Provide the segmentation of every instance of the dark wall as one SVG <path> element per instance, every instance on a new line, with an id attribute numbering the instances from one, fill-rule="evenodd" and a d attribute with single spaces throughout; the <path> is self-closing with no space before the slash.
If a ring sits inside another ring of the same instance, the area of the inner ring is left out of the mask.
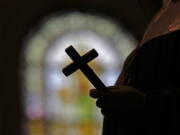
<path id="1" fill-rule="evenodd" d="M 0 111 L 0 135 L 21 135 L 21 131 L 20 124 L 22 116 L 22 98 L 20 88 L 19 74 L 18 69 L 20 61 L 19 60 L 21 52 L 22 43 L 23 39 L 28 31 L 34 26 L 36 26 L 37 22 L 44 16 L 51 13 L 58 11 L 79 10 L 83 12 L 98 12 L 102 14 L 108 15 L 113 17 L 124 24 L 135 36 L 138 40 L 141 38 L 148 23 L 150 19 L 157 9 L 152 3 L 152 2 L 147 0 L 147 2 L 143 3 L 142 7 L 138 5 L 137 0 L 71 0 L 28 0 L 1 0 L 0 3 L 0 63 L 1 61 L 0 70 L 0 83 L 1 81 L 0 90 L 0 102 L 1 106 Z M 141 10 L 145 8 L 145 12 Z"/>

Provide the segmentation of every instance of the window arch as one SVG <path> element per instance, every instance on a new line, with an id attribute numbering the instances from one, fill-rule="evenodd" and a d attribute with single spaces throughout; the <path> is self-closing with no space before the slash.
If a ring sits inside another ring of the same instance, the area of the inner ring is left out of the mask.
<path id="1" fill-rule="evenodd" d="M 30 34 L 26 41 L 26 45 L 23 56 L 24 57 L 23 68 L 23 88 L 25 99 L 25 106 L 27 133 L 30 135 L 43 135 L 47 134 L 52 135 L 69 135 L 73 134 L 82 135 L 96 135 L 101 133 L 102 121 L 102 117 L 98 109 L 95 107 L 94 100 L 88 97 L 88 90 L 93 87 L 79 71 L 67 78 L 61 73 L 62 68 L 70 62 L 70 60 L 64 51 L 66 47 L 72 44 L 82 54 L 83 54 L 93 48 L 95 48 L 99 54 L 98 58 L 90 63 L 94 70 L 100 77 L 106 85 L 113 85 L 122 69 L 122 64 L 125 58 L 135 46 L 136 42 L 130 33 L 129 33 L 122 27 L 110 18 L 90 14 L 86 14 L 78 12 L 74 12 L 65 14 L 47 17 L 41 22 L 40 27 Z"/>

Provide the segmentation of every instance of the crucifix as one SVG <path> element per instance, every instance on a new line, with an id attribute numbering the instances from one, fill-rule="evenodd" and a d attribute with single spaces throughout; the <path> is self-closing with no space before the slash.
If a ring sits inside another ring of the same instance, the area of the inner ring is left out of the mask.
<path id="1" fill-rule="evenodd" d="M 98 54 L 95 49 L 93 49 L 87 53 L 83 56 L 81 57 L 79 53 L 77 52 L 73 46 L 69 46 L 69 47 L 65 49 L 66 52 L 70 57 L 73 61 L 73 63 L 72 63 L 66 67 L 62 70 L 65 75 L 68 76 L 77 70 L 80 69 L 83 73 L 96 89 L 100 90 L 102 92 L 108 92 L 107 88 L 106 87 L 103 83 L 91 68 L 89 67 L 88 62 L 89 62 L 98 56 Z M 113 123 L 108 120 L 109 119 L 104 118 L 103 127 L 103 131 L 102 135 L 111 135 L 113 130 L 114 130 Z"/>
<path id="2" fill-rule="evenodd" d="M 87 53 L 83 56 L 81 57 L 79 53 L 77 52 L 73 46 L 69 46 L 69 47 L 65 49 L 66 52 L 70 57 L 73 61 L 73 63 L 72 63 L 63 69 L 63 73 L 67 76 L 68 76 L 77 70 L 80 69 L 83 73 L 96 89 L 101 90 L 105 90 L 106 88 L 106 87 L 103 83 L 98 77 L 95 73 L 89 66 L 90 65 L 86 64 L 98 56 L 98 54 L 95 49 L 93 49 Z"/>

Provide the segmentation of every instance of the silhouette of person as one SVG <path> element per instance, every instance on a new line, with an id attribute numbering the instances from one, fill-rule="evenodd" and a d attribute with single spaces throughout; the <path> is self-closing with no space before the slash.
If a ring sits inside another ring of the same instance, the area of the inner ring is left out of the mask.
<path id="1" fill-rule="evenodd" d="M 90 92 L 90 97 L 97 99 L 96 104 L 101 110 L 102 114 L 109 120 L 109 123 L 104 123 L 103 131 L 103 135 L 171 135 L 180 134 L 180 131 L 178 125 L 180 125 L 179 113 L 180 87 L 179 79 L 180 75 L 180 0 L 163 0 L 163 7 L 152 20 L 148 27 L 142 40 L 134 51 L 126 59 L 123 70 L 115 85 L 115 86 L 108 87 L 108 92 L 103 92 L 93 88 Z"/>

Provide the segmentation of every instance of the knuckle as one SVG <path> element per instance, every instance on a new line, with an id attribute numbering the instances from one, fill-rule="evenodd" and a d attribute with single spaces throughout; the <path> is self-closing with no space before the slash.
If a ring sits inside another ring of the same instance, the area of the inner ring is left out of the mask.
<path id="1" fill-rule="evenodd" d="M 101 100 L 97 100 L 96 102 L 96 106 L 102 108 L 103 105 L 102 104 Z"/>

